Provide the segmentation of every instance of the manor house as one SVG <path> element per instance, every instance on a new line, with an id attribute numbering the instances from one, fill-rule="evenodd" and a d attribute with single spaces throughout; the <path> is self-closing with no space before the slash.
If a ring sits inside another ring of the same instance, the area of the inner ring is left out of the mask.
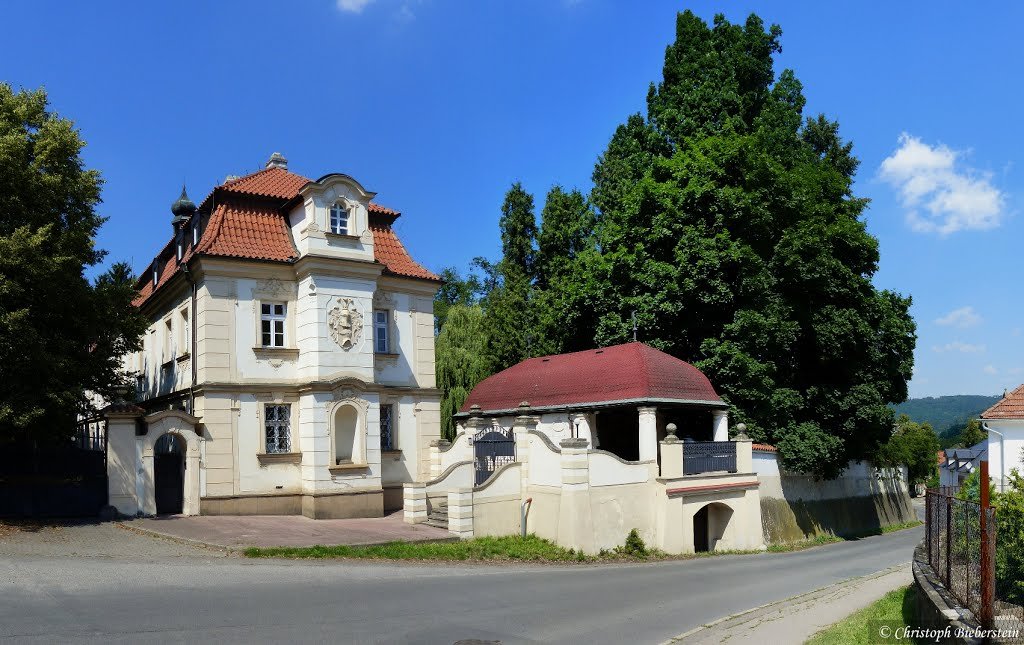
<path id="1" fill-rule="evenodd" d="M 137 375 L 137 405 L 114 405 L 110 410 L 108 465 L 111 504 L 124 514 L 301 514 L 314 518 L 381 516 L 385 510 L 402 508 L 402 483 L 428 478 L 430 443 L 440 437 L 439 396 L 435 386 L 433 299 L 440 279 L 411 258 L 392 227 L 401 213 L 374 202 L 375 194 L 348 175 L 333 172 L 312 180 L 289 171 L 286 158 L 275 152 L 262 170 L 242 177 L 229 177 L 196 206 L 185 193 L 172 205 L 171 239 L 138 279 L 136 304 L 151 322 L 142 350 L 128 357 L 126 368 Z"/>

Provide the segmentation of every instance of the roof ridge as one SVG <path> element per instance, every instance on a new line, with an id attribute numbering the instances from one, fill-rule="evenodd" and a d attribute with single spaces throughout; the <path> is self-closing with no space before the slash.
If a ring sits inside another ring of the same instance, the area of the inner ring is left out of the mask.
<path id="1" fill-rule="evenodd" d="M 991 418 L 989 415 L 997 412 L 1002 406 L 1015 406 L 1019 405 L 1024 407 L 1024 384 L 1021 385 L 1009 392 L 997 402 L 981 413 L 980 418 Z M 1024 413 L 1020 413 L 1019 417 L 1024 418 Z M 1017 417 L 1008 417 L 1012 419 Z"/>

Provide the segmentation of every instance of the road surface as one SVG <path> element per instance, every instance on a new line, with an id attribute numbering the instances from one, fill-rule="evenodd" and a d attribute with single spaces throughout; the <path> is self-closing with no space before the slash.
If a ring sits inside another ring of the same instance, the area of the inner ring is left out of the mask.
<path id="1" fill-rule="evenodd" d="M 319 561 L 271 561 L 213 557 L 198 550 L 194 555 L 151 559 L 137 557 L 62 557 L 51 554 L 0 556 L 0 641 L 128 643 L 150 642 L 283 643 L 453 643 L 460 640 L 497 641 L 504 643 L 657 643 L 716 618 L 907 562 L 924 529 L 918 528 L 791 553 L 715 557 L 652 564 L 555 567 L 527 566 L 408 565 Z"/>

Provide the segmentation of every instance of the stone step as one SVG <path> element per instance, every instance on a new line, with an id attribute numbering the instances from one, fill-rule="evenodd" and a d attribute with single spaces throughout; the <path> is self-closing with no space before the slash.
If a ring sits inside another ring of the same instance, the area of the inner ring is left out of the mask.
<path id="1" fill-rule="evenodd" d="M 431 518 L 424 522 L 424 525 L 439 528 L 447 530 L 449 527 L 448 522 L 446 517 L 443 521 Z"/>

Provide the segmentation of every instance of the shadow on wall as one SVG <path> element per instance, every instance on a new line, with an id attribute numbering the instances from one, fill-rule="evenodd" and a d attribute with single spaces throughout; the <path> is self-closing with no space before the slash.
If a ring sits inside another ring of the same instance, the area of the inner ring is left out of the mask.
<path id="1" fill-rule="evenodd" d="M 815 482 L 811 476 L 786 474 L 780 478 L 783 497 L 761 497 L 761 505 L 764 536 L 767 543 L 781 543 L 812 539 L 820 535 L 852 536 L 869 534 L 887 526 L 913 521 L 916 517 L 906 488 L 898 477 L 887 476 L 841 479 L 826 482 Z"/>

